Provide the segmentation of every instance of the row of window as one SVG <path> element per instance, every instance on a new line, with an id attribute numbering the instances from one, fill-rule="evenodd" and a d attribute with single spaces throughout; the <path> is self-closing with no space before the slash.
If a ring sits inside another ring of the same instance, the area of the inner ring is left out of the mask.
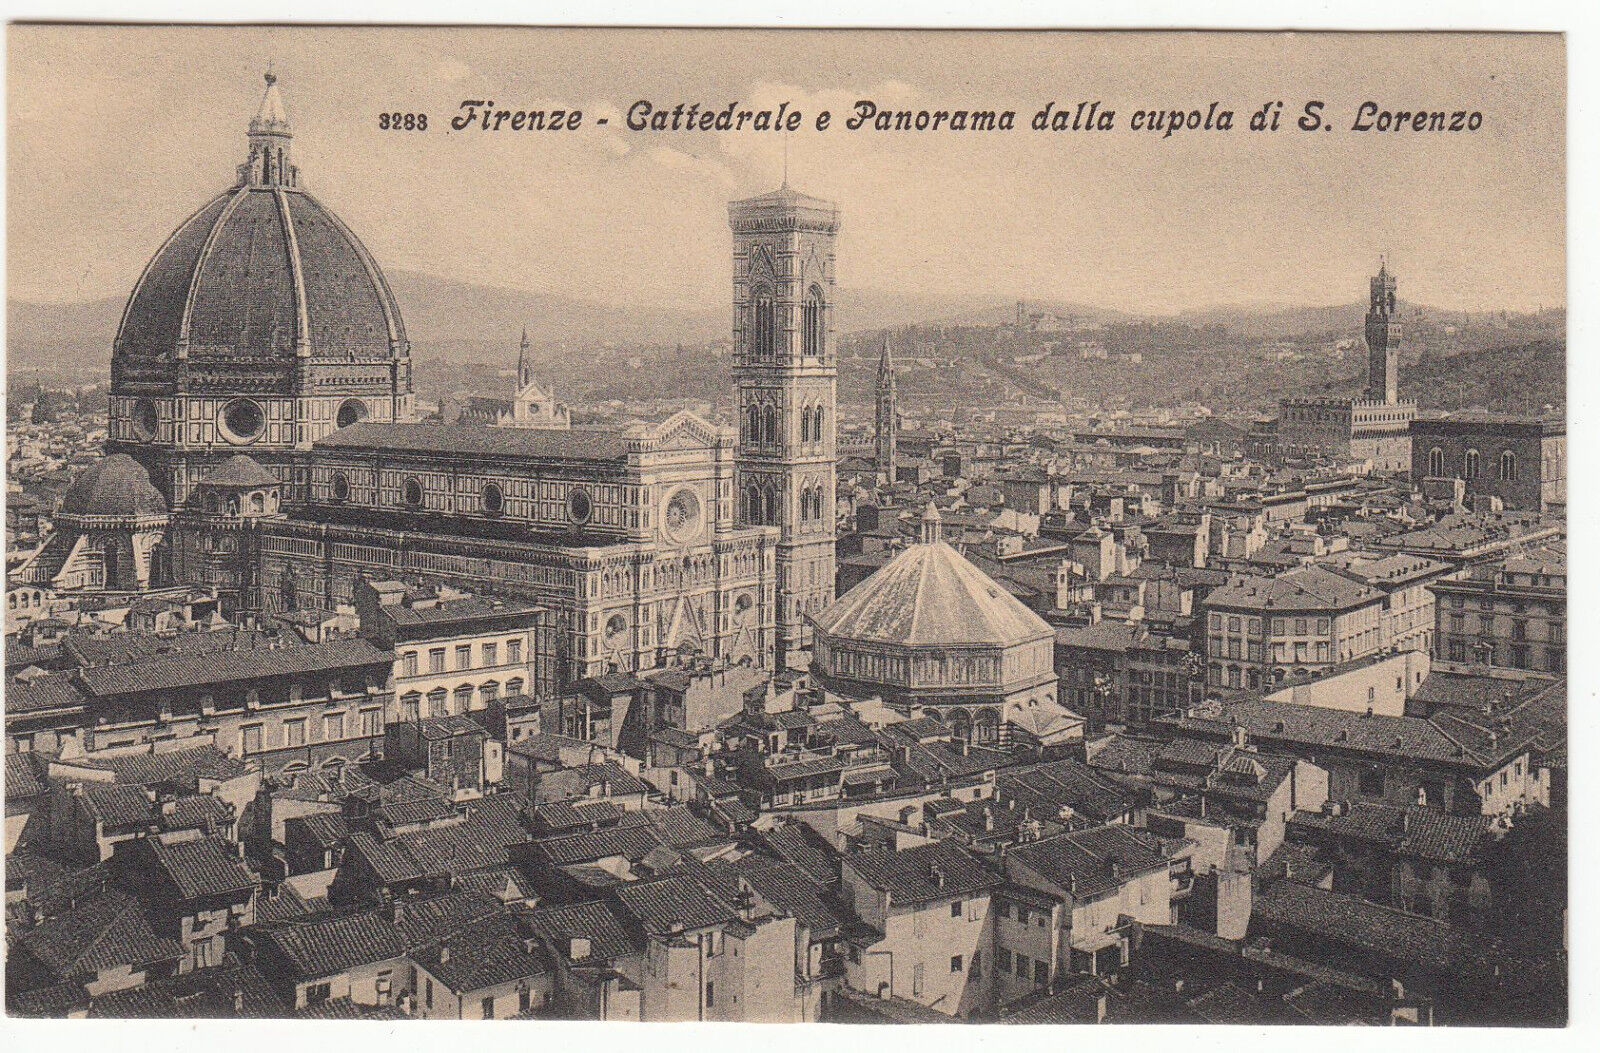
<path id="1" fill-rule="evenodd" d="M 757 358 L 773 358 L 777 352 L 778 306 L 769 287 L 758 285 L 752 290 L 751 349 Z M 822 356 L 826 341 L 826 323 L 825 296 L 820 286 L 812 285 L 808 290 L 802 305 L 802 353 L 808 357 Z"/>
<path id="2" fill-rule="evenodd" d="M 1504 450 L 1499 456 L 1497 471 L 1497 479 L 1502 482 L 1516 481 L 1518 473 L 1517 456 L 1512 450 Z M 1478 478 L 1481 472 L 1481 455 L 1477 449 L 1467 449 L 1462 456 L 1461 478 L 1469 479 Z M 1442 448 L 1435 447 L 1430 450 L 1428 457 L 1428 473 L 1430 477 L 1444 477 L 1446 473 L 1446 456 Z"/>
<path id="3" fill-rule="evenodd" d="M 446 659 L 448 648 L 437 647 L 427 650 L 428 674 L 438 674 L 446 672 Z M 473 669 L 473 645 L 469 644 L 455 645 L 453 669 L 457 671 Z M 487 668 L 501 665 L 499 641 L 481 643 L 481 667 Z M 505 664 L 520 664 L 523 660 L 523 639 L 512 638 L 505 641 Z M 419 651 L 407 651 L 402 654 L 402 674 L 407 677 L 419 676 Z"/>
<path id="4" fill-rule="evenodd" d="M 997 949 L 998 968 L 1002 974 L 1013 973 L 1016 977 L 1025 981 L 1030 980 L 1037 986 L 1046 986 L 1049 982 L 1050 963 L 1042 960 L 1034 960 L 1020 953 L 1013 954 L 1010 950 L 1002 947 Z"/>
<path id="5" fill-rule="evenodd" d="M 399 697 L 401 720 L 416 721 L 424 716 L 431 717 L 463 714 L 475 708 L 483 708 L 502 696 L 502 684 L 492 680 L 479 685 L 464 684 L 456 687 L 453 692 L 441 687 L 433 689 L 424 696 L 421 692 L 411 691 Z M 503 688 L 506 698 L 523 695 L 527 681 L 517 676 L 506 681 Z M 478 701 L 478 707 L 473 706 L 474 695 Z M 423 709 L 424 697 L 427 701 L 426 713 Z"/>
<path id="6" fill-rule="evenodd" d="M 1307 636 L 1314 629 L 1316 635 L 1325 636 L 1330 632 L 1330 618 L 1322 617 L 1315 618 L 1299 617 L 1295 618 L 1273 617 L 1271 621 L 1271 633 L 1276 636 L 1286 635 L 1292 626 L 1294 636 Z M 1261 617 L 1226 616 L 1219 612 L 1211 612 L 1209 620 L 1210 628 L 1214 631 L 1221 631 L 1225 626 L 1228 632 L 1236 633 L 1246 631 L 1253 636 L 1259 636 L 1262 629 Z"/>
<path id="7" fill-rule="evenodd" d="M 247 756 L 262 753 L 267 749 L 300 747 L 308 744 L 308 735 L 320 730 L 320 737 L 314 741 L 335 742 L 346 739 L 347 726 L 346 713 L 323 714 L 318 725 L 304 717 L 287 719 L 282 722 L 281 742 L 269 744 L 264 741 L 264 725 L 258 724 L 241 727 L 241 752 Z M 384 714 L 380 707 L 359 712 L 359 737 L 376 737 L 384 734 Z"/>

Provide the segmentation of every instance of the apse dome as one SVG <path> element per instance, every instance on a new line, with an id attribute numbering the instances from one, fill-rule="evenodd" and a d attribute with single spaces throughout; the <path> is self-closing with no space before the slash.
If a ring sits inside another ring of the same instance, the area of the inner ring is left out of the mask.
<path id="1" fill-rule="evenodd" d="M 153 484 L 146 469 L 127 454 L 113 454 L 90 466 L 78 474 L 69 485 L 62 498 L 58 513 L 69 516 L 127 519 L 165 516 L 169 512 L 165 500 Z"/>

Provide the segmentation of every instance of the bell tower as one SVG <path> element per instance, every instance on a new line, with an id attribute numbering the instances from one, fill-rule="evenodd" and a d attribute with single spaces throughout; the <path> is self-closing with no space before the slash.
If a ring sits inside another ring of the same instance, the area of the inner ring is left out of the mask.
<path id="1" fill-rule="evenodd" d="M 897 401 L 897 379 L 889 338 L 886 332 L 883 339 L 877 374 L 876 393 L 876 470 L 880 481 L 892 486 L 896 480 L 898 424 Z"/>
<path id="2" fill-rule="evenodd" d="M 1380 272 L 1370 279 L 1370 302 L 1365 324 L 1365 335 L 1369 353 L 1366 399 L 1392 404 L 1398 401 L 1397 361 L 1401 332 L 1397 319 L 1396 280 L 1387 270 L 1385 260 L 1380 260 Z"/>
<path id="3" fill-rule="evenodd" d="M 807 616 L 819 614 L 835 596 L 836 358 L 834 340 L 835 243 L 840 219 L 835 204 L 794 192 L 786 185 L 771 193 L 729 204 L 729 219 L 733 237 L 733 315 L 737 396 L 741 439 L 737 461 L 740 519 L 743 524 L 777 526 L 780 532 L 776 555 L 778 661 L 809 643 Z"/>

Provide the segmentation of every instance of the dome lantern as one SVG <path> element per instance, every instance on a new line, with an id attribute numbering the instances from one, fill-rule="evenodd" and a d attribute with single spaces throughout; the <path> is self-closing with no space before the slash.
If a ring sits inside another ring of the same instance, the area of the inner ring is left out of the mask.
<path id="1" fill-rule="evenodd" d="M 276 77 L 269 69 L 264 76 L 266 88 L 256 114 L 248 124 L 249 158 L 238 169 L 239 186 L 292 187 L 298 186 L 298 169 L 292 164 L 290 148 L 293 134 Z"/>

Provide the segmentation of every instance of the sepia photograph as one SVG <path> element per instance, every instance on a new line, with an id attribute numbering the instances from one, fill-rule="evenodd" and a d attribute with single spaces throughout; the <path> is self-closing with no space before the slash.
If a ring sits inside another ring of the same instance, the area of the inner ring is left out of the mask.
<path id="1" fill-rule="evenodd" d="M 1567 38 L 1555 32 L 1284 32 L 30 23 L 5 28 L 5 1016 L 20 1019 L 410 1020 L 912 1024 L 1564 1027 L 1568 1024 Z"/>

